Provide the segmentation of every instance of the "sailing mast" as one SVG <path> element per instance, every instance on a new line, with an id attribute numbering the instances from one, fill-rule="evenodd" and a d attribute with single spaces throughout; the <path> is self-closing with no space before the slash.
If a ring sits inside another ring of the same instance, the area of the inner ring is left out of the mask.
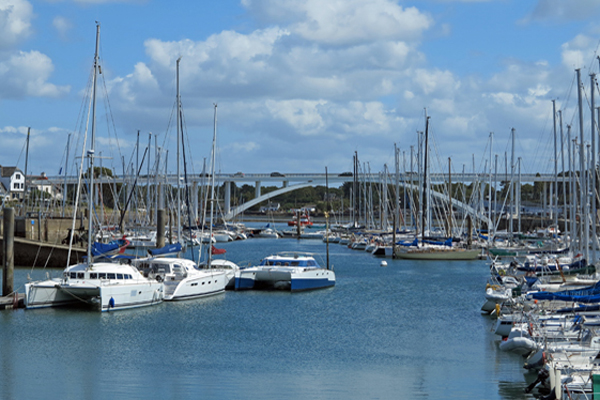
<path id="1" fill-rule="evenodd" d="M 427 204 L 427 195 L 426 197 L 427 189 L 427 179 L 428 151 L 428 138 L 429 120 L 430 116 L 426 116 L 425 138 L 424 157 L 424 162 L 423 166 L 424 170 L 423 177 L 423 197 L 422 206 L 421 225 L 421 229 L 422 241 L 425 237 L 425 228 Z"/>
<path id="2" fill-rule="evenodd" d="M 215 174 L 216 142 L 216 138 L 217 130 L 216 132 L 217 122 L 217 105 L 215 102 L 214 107 L 214 120 L 213 139 L 212 144 L 211 167 L 211 190 L 210 211 L 211 221 L 210 219 L 209 238 L 209 242 L 208 257 L 207 266 L 211 269 L 212 253 L 212 249 L 213 223 L 214 213 L 215 191 Z M 298 225 L 300 225 L 300 221 L 298 219 Z"/>
<path id="3" fill-rule="evenodd" d="M 176 164 L 177 180 L 176 184 L 177 192 L 177 211 L 176 215 L 177 221 L 177 235 L 178 241 L 181 245 L 181 203 L 180 180 L 181 180 L 180 173 L 180 137 L 181 139 L 180 120 L 181 103 L 180 99 L 179 68 L 181 57 L 179 57 L 176 62 L 176 87 L 177 114 L 176 118 L 177 128 L 177 160 Z"/>
<path id="4" fill-rule="evenodd" d="M 100 25 L 97 21 L 96 45 L 95 49 L 93 82 L 92 101 L 92 119 L 91 140 L 90 149 L 88 153 L 90 168 L 90 185 L 88 201 L 88 229 L 87 252 L 87 258 L 89 267 L 93 264 L 93 260 L 91 252 L 91 246 L 93 238 L 93 212 L 94 186 L 94 163 L 95 141 L 96 120 L 95 116 L 96 110 L 96 101 L 97 79 L 99 68 L 98 60 L 99 58 L 99 49 Z"/>
<path id="5" fill-rule="evenodd" d="M 23 203 L 25 206 L 25 208 L 27 208 L 29 204 L 30 200 L 30 196 L 27 196 L 28 185 L 27 184 L 28 162 L 29 154 L 30 132 L 30 126 L 27 131 L 26 146 L 25 168 L 24 175 L 24 192 Z M 26 211 L 27 210 L 23 211 L 23 215 L 25 215 Z M 25 202 L 25 198 L 27 198 L 27 202 Z"/>

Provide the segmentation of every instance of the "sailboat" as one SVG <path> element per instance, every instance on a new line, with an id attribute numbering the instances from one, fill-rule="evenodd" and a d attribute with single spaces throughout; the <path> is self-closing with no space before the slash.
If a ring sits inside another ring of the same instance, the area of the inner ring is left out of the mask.
<path id="1" fill-rule="evenodd" d="M 136 260 L 132 263 L 146 276 L 158 278 L 164 282 L 164 301 L 175 301 L 186 300 L 215 295 L 224 292 L 230 279 L 226 270 L 222 269 L 207 269 L 199 267 L 194 261 L 182 258 L 173 258 L 160 257 L 141 260 Z M 179 67 L 181 58 L 179 58 L 176 65 L 177 71 L 177 105 L 178 121 L 180 117 L 181 107 L 179 84 Z M 182 140 L 183 133 L 178 122 L 177 133 L 177 141 Z M 178 221 L 178 231 L 180 231 L 180 224 Z"/>
<path id="2" fill-rule="evenodd" d="M 25 305 L 28 309 L 54 306 L 87 305 L 96 310 L 105 311 L 125 309 L 158 304 L 162 302 L 164 286 L 160 278 L 156 279 L 145 277 L 132 265 L 103 262 L 94 262 L 91 241 L 95 235 L 88 234 L 87 257 L 85 261 L 68 267 L 64 270 L 61 278 L 48 279 L 44 281 L 30 282 L 25 285 Z M 90 206 L 94 196 L 94 172 L 96 88 L 99 69 L 98 56 L 99 52 L 100 24 L 96 25 L 96 42 L 92 96 L 92 118 L 91 147 L 88 151 L 88 156 L 90 167 L 90 192 L 88 196 L 88 202 Z M 93 214 L 91 210 L 87 232 L 93 232 Z M 80 171 L 80 187 L 84 160 L 82 156 Z M 74 212 L 73 228 L 76 216 Z M 72 235 L 69 243 L 72 247 Z"/>
<path id="3" fill-rule="evenodd" d="M 223 259 L 213 259 L 213 255 L 218 254 L 225 254 L 224 250 L 215 248 L 210 242 L 207 247 L 207 258 L 204 262 L 200 264 L 205 270 L 214 273 L 220 273 L 225 274 L 225 288 L 230 289 L 234 288 L 235 279 L 235 275 L 240 269 L 238 265 L 231 261 Z M 214 205 L 216 201 L 215 194 L 215 175 L 216 153 L 217 121 L 217 104 L 214 104 L 214 116 L 213 133 L 211 157 L 210 187 L 210 212 L 209 235 L 211 238 L 215 235 L 213 229 L 214 223 L 214 213 L 215 215 Z M 204 210 L 208 209 L 205 205 Z"/>
<path id="4" fill-rule="evenodd" d="M 428 203 L 426 200 L 429 189 L 428 180 L 428 152 L 429 116 L 426 116 L 425 138 L 424 161 L 423 198 L 422 205 L 421 228 L 421 241 L 417 236 L 413 242 L 406 244 L 397 242 L 394 246 L 394 256 L 397 258 L 419 260 L 474 260 L 478 258 L 480 253 L 479 249 L 470 249 L 455 247 L 451 237 L 446 240 L 442 241 L 427 240 L 425 235 L 426 227 L 425 220 L 429 210 L 427 208 Z"/>

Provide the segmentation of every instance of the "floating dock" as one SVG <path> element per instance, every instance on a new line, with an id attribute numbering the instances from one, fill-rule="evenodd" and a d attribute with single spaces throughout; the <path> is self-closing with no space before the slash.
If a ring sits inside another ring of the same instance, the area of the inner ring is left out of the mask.
<path id="1" fill-rule="evenodd" d="M 22 293 L 16 293 L 13 295 L 0 297 L 0 310 L 5 310 L 16 309 L 25 307 L 24 303 L 25 295 Z"/>

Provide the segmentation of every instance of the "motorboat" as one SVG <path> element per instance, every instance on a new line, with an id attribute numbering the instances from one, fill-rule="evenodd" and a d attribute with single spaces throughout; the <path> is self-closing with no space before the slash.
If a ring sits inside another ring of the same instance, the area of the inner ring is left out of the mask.
<path id="1" fill-rule="evenodd" d="M 312 226 L 313 224 L 308 213 L 302 213 L 300 216 L 300 225 L 303 226 Z M 292 220 L 288 221 L 288 226 L 297 226 L 298 224 L 298 216 L 295 214 L 292 219 Z"/>
<path id="2" fill-rule="evenodd" d="M 101 311 L 108 311 L 154 305 L 162 302 L 164 293 L 164 286 L 161 280 L 143 276 L 134 266 L 126 264 L 100 262 L 92 264 L 81 263 L 67 267 L 63 272 L 62 277 L 35 282 L 25 283 L 25 305 L 27 309 L 62 306 L 87 305 L 91 308 Z"/>
<path id="3" fill-rule="evenodd" d="M 308 253 L 294 252 L 283 252 L 277 254 L 268 256 L 261 261 L 260 265 L 242 269 L 237 272 L 235 276 L 235 290 L 268 288 L 295 291 L 301 291 L 319 289 L 335 286 L 335 272 L 331 269 L 325 268 L 320 266 L 312 255 Z"/>
<path id="4" fill-rule="evenodd" d="M 156 258 L 142 259 L 133 261 L 134 265 L 143 273 L 145 277 L 153 278 L 164 282 L 164 301 L 173 301 L 193 299 L 223 293 L 229 280 L 225 271 L 221 269 L 201 269 L 191 260 L 180 258 L 168 258 Z"/>

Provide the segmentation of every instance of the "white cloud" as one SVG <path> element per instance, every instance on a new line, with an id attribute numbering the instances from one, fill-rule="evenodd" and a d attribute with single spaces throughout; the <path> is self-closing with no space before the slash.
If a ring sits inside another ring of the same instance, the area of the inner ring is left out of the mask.
<path id="1" fill-rule="evenodd" d="M 333 45 L 352 45 L 382 40 L 417 40 L 423 32 L 431 27 L 434 21 L 415 7 L 402 8 L 396 2 L 385 0 L 298 0 L 281 2 L 274 0 L 241 1 L 254 15 L 261 17 L 268 23 L 273 22 L 278 23 L 289 22 L 289 30 L 305 39 L 317 43 Z"/>
<path id="2" fill-rule="evenodd" d="M 0 0 L 0 50 L 11 47 L 31 34 L 31 20 L 33 13 L 33 8 L 30 3 L 24 0 Z"/>
<path id="3" fill-rule="evenodd" d="M 327 103 L 324 101 L 314 101 L 296 100 L 276 101 L 268 100 L 265 105 L 272 116 L 276 119 L 281 120 L 303 136 L 307 136 L 318 135 L 322 130 L 324 126 L 324 122 L 319 111 L 319 107 Z"/>
<path id="4" fill-rule="evenodd" d="M 65 94 L 70 90 L 70 86 L 59 86 L 46 82 L 53 71 L 54 67 L 49 57 L 37 51 L 24 52 L 20 52 L 10 55 L 8 59 L 0 62 L 0 98 L 22 98 L 26 96 L 40 97 L 38 96 L 56 97 Z"/>
<path id="5" fill-rule="evenodd" d="M 578 35 L 572 40 L 566 43 L 561 46 L 562 54 L 562 62 L 565 67 L 571 70 L 584 67 L 595 61 L 590 55 L 595 53 L 597 43 L 597 39 L 593 39 L 585 35 L 582 34 Z"/>

